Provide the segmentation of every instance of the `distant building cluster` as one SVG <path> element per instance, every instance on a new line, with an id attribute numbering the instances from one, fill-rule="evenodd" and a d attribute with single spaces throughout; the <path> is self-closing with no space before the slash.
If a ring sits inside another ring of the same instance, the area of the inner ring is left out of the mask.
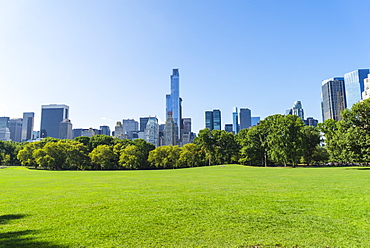
<path id="1" fill-rule="evenodd" d="M 41 114 L 40 131 L 33 131 L 34 127 L 34 113 L 24 113 L 23 118 L 11 119 L 8 117 L 0 117 L 0 140 L 5 141 L 16 141 L 16 142 L 37 140 L 48 137 L 63 139 L 72 139 L 81 136 L 91 137 L 98 134 L 111 135 L 120 139 L 143 139 L 157 146 L 168 145 L 182 145 L 193 142 L 196 135 L 192 131 L 192 123 L 191 118 L 182 118 L 182 99 L 180 98 L 179 83 L 180 78 L 178 69 L 173 69 L 173 73 L 170 77 L 171 93 L 166 95 L 166 120 L 165 124 L 159 124 L 156 116 L 140 117 L 139 122 L 133 119 L 123 119 L 117 122 L 112 133 L 110 127 L 105 125 L 98 129 L 92 128 L 72 128 L 72 123 L 69 117 L 69 106 L 62 104 L 56 104 L 42 105 Z"/>
<path id="2" fill-rule="evenodd" d="M 72 128 L 72 123 L 69 117 L 69 106 L 62 104 L 56 104 L 42 105 L 41 116 L 40 131 L 34 131 L 34 112 L 28 112 L 23 113 L 23 118 L 0 117 L 0 141 L 13 141 L 17 142 L 38 140 L 43 138 L 50 137 L 65 139 L 72 139 L 76 137 L 83 136 L 91 137 L 98 134 L 111 135 L 120 139 L 143 139 L 157 146 L 168 145 L 182 145 L 193 142 L 196 135 L 192 131 L 192 122 L 191 118 L 183 118 L 182 113 L 182 99 L 180 96 L 180 80 L 179 69 L 173 69 L 170 79 L 170 94 L 166 94 L 166 117 L 165 124 L 159 124 L 156 116 L 150 116 L 140 117 L 138 121 L 131 119 L 123 119 L 117 122 L 112 132 L 109 126 L 104 125 L 99 127 L 99 129 L 91 128 Z M 351 108 L 354 103 L 370 98 L 370 73 L 369 69 L 359 69 L 354 71 L 347 73 L 342 77 L 335 77 L 328 79 L 322 81 L 321 105 L 322 109 L 322 117 L 323 121 L 328 119 L 341 120 L 340 112 L 347 108 Z M 260 117 L 251 117 L 251 109 L 247 108 L 239 108 L 235 107 L 232 112 L 232 123 L 226 123 L 223 130 L 236 134 L 241 130 L 249 128 L 256 125 L 260 122 Z M 221 110 L 215 109 L 209 111 L 205 111 L 205 127 L 211 130 L 222 130 Z M 317 126 L 318 121 L 312 117 L 305 118 L 301 101 L 297 101 L 285 112 L 288 114 L 299 116 L 306 125 L 311 126 Z"/>
<path id="3" fill-rule="evenodd" d="M 347 108 L 351 108 L 354 104 L 366 99 L 370 98 L 370 85 L 369 83 L 370 73 L 369 69 L 360 69 L 344 74 L 344 77 L 335 77 L 322 81 L 322 92 L 321 96 L 322 100 L 321 104 L 322 108 L 322 117 L 323 121 L 328 119 L 341 120 L 340 112 Z"/>

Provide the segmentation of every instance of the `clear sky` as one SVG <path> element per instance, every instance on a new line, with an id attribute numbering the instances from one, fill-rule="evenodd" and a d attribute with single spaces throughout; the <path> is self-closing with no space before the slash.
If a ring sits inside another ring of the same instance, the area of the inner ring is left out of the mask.
<path id="1" fill-rule="evenodd" d="M 0 0 L 0 116 L 21 117 L 23 112 L 35 112 L 35 130 L 39 130 L 42 104 L 60 103 L 70 105 L 70 117 L 74 128 L 97 128 L 101 125 L 108 125 L 113 129 L 116 121 L 131 118 L 138 120 L 140 116 L 157 116 L 163 123 L 165 116 L 165 95 L 170 92 L 170 76 L 173 68 L 180 68 L 180 94 L 183 99 L 183 116 L 192 118 L 194 132 L 204 128 L 204 114 L 205 110 L 222 109 L 222 125 L 232 122 L 232 107 L 246 107 L 252 109 L 252 116 L 264 117 L 279 113 L 283 114 L 299 99 L 302 103 L 306 117 L 311 116 L 321 121 L 320 93 L 322 80 L 362 68 L 369 68 L 370 50 L 370 1 L 312 0 L 226 0 L 222 1 L 192 0 L 132 0 L 128 1 L 56 0 Z"/>

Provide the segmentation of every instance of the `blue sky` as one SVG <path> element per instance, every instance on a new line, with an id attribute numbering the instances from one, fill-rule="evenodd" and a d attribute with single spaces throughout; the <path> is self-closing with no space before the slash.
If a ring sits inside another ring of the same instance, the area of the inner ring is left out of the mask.
<path id="1" fill-rule="evenodd" d="M 159 0 L 145 1 L 58 1 L 0 0 L 0 83 L 1 87 L 0 116 L 21 117 L 23 112 L 35 112 L 35 130 L 39 130 L 41 104 L 62 103 L 70 106 L 70 117 L 74 128 L 97 128 L 101 125 L 108 125 L 113 129 L 115 122 L 124 118 L 133 118 L 138 120 L 140 116 L 157 116 L 163 123 L 165 116 L 165 95 L 170 92 L 170 76 L 173 68 L 180 68 L 180 94 L 183 99 L 183 116 L 192 118 L 194 132 L 204 128 L 204 110 L 221 109 L 223 125 L 232 121 L 232 107 L 246 107 L 252 109 L 252 116 L 264 117 L 279 113 L 283 114 L 299 99 L 302 103 L 306 117 L 311 116 L 321 121 L 320 96 L 322 80 L 362 68 L 370 68 L 369 1 L 314 0 L 284 1 L 245 0 L 241 1 L 163 1 Z"/>

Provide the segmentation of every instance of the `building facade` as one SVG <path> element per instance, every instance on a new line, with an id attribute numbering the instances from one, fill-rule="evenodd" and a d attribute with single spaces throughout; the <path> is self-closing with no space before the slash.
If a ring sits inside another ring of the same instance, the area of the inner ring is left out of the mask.
<path id="1" fill-rule="evenodd" d="M 347 108 L 351 108 L 354 104 L 362 100 L 363 99 L 362 94 L 363 93 L 365 88 L 364 83 L 364 81 L 367 77 L 370 72 L 369 69 L 360 69 L 344 74 L 345 89 L 346 95 L 346 104 Z"/>
<path id="2" fill-rule="evenodd" d="M 169 115 L 166 120 L 166 122 L 164 128 L 164 140 L 163 144 L 166 145 L 178 145 L 177 127 L 171 115 Z"/>
<path id="3" fill-rule="evenodd" d="M 362 94 L 362 99 L 365 100 L 370 98 L 370 74 L 367 75 L 369 76 L 365 79 L 364 80 L 364 92 Z"/>
<path id="4" fill-rule="evenodd" d="M 149 119 L 146 127 L 144 131 L 144 138 L 147 142 L 151 143 L 157 147 L 159 144 L 159 130 L 158 119 L 155 117 L 149 117 Z"/>
<path id="5" fill-rule="evenodd" d="M 62 104 L 51 104 L 49 105 L 42 105 L 41 117 L 41 121 L 40 134 L 41 138 L 49 137 L 60 138 L 60 123 L 65 119 L 69 119 L 69 106 Z"/>
<path id="6" fill-rule="evenodd" d="M 238 108 L 236 107 L 234 107 L 232 115 L 233 123 L 233 133 L 236 134 L 239 132 L 239 125 L 238 112 Z"/>
<path id="7" fill-rule="evenodd" d="M 242 108 L 241 107 L 239 116 L 240 122 L 240 130 L 245 129 L 246 129 L 252 126 L 251 117 L 251 110 L 247 108 Z"/>
<path id="8" fill-rule="evenodd" d="M 221 111 L 217 109 L 212 110 L 214 111 L 206 111 L 205 114 L 205 127 L 211 130 L 217 129 L 215 130 L 221 130 Z"/>
<path id="9" fill-rule="evenodd" d="M 295 102 L 294 103 L 294 104 L 292 108 L 291 114 L 294 115 L 299 116 L 302 120 L 303 122 L 304 120 L 304 110 L 303 110 L 301 101 L 297 101 Z"/>
<path id="10" fill-rule="evenodd" d="M 179 79 L 179 69 L 173 69 L 172 75 L 170 77 L 170 87 L 171 93 L 166 95 L 166 121 L 170 114 L 177 127 L 177 136 L 180 141 L 181 139 L 181 129 L 182 109 L 181 105 L 182 103 L 182 99 L 180 98 Z"/>
<path id="11" fill-rule="evenodd" d="M 68 119 L 64 119 L 60 124 L 60 133 L 59 135 L 60 139 L 72 139 L 72 124 L 70 120 Z"/>
<path id="12" fill-rule="evenodd" d="M 99 127 L 101 131 L 101 134 L 109 136 L 111 135 L 111 131 L 109 126 L 104 125 Z"/>
<path id="13" fill-rule="evenodd" d="M 22 132 L 21 136 L 21 140 L 24 141 L 33 139 L 34 120 L 34 113 L 32 112 L 24 112 L 23 115 Z"/>
<path id="14" fill-rule="evenodd" d="M 10 140 L 17 142 L 21 142 L 22 132 L 22 127 L 23 119 L 21 118 L 15 118 L 17 119 L 13 119 L 9 120 Z"/>
<path id="15" fill-rule="evenodd" d="M 329 119 L 333 119 L 337 121 L 341 120 L 342 118 L 340 113 L 346 108 L 346 102 L 345 85 L 343 77 L 336 77 L 321 81 L 322 82 L 322 115 L 323 121 Z"/>

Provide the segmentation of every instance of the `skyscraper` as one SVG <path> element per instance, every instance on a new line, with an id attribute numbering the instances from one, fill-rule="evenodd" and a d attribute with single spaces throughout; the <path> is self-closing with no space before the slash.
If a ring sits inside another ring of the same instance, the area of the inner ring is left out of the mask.
<path id="1" fill-rule="evenodd" d="M 206 111 L 205 114 L 205 127 L 211 130 L 213 130 L 214 127 L 213 122 L 213 111 Z"/>
<path id="2" fill-rule="evenodd" d="M 217 130 L 221 130 L 221 111 L 217 109 L 216 109 L 212 111 L 206 111 L 205 114 L 205 120 L 206 128 L 208 128 L 211 130 L 215 129 Z"/>
<path id="3" fill-rule="evenodd" d="M 241 108 L 240 111 L 239 120 L 240 118 L 240 130 L 245 129 L 246 129 L 252 126 L 251 119 L 251 110 L 247 108 Z"/>
<path id="4" fill-rule="evenodd" d="M 100 126 L 101 134 L 105 135 L 110 136 L 111 133 L 110 128 L 109 126 L 103 125 L 104 126 Z"/>
<path id="5" fill-rule="evenodd" d="M 21 136 L 21 140 L 24 141 L 33 139 L 34 118 L 34 113 L 32 112 L 24 112 L 23 115 L 22 132 Z"/>
<path id="6" fill-rule="evenodd" d="M 63 120 L 68 119 L 69 115 L 69 106 L 62 104 L 51 104 L 49 105 L 42 105 L 41 119 L 40 136 L 42 138 L 49 137 L 60 138 L 60 124 Z"/>
<path id="7" fill-rule="evenodd" d="M 353 104 L 354 104 L 362 100 L 362 94 L 364 91 L 364 81 L 367 76 L 369 73 L 369 69 L 360 69 L 344 74 L 345 90 L 346 94 L 346 98 L 347 108 L 351 108 Z"/>
<path id="8" fill-rule="evenodd" d="M 122 120 L 123 134 L 129 139 L 133 139 L 133 134 L 138 132 L 139 127 L 139 123 L 133 119 L 124 119 Z"/>
<path id="9" fill-rule="evenodd" d="M 145 129 L 149 119 L 149 117 L 140 117 L 140 127 L 139 131 L 142 132 L 144 132 Z"/>
<path id="10" fill-rule="evenodd" d="M 298 116 L 302 119 L 303 122 L 304 120 L 304 111 L 302 107 L 301 101 L 298 101 L 294 102 L 294 104 L 292 108 L 292 113 L 290 114 Z"/>
<path id="11" fill-rule="evenodd" d="M 19 142 L 21 141 L 22 129 L 22 122 L 23 122 L 22 118 L 15 118 L 17 119 L 13 119 L 9 120 L 9 122 L 10 138 L 12 141 Z"/>
<path id="12" fill-rule="evenodd" d="M 178 145 L 178 141 L 177 132 L 176 126 L 172 117 L 171 114 L 169 114 L 166 121 L 164 129 L 164 145 Z"/>
<path id="13" fill-rule="evenodd" d="M 62 139 L 72 139 L 72 124 L 70 120 L 68 119 L 64 119 L 60 124 L 60 131 L 59 138 Z"/>
<path id="14" fill-rule="evenodd" d="M 260 117 L 251 117 L 251 125 L 254 126 L 258 125 L 260 121 Z"/>
<path id="15" fill-rule="evenodd" d="M 363 91 L 362 96 L 363 100 L 369 99 L 370 97 L 370 74 L 368 74 L 368 76 L 364 81 L 364 93 Z"/>
<path id="16" fill-rule="evenodd" d="M 181 129 L 181 117 L 182 119 L 181 112 L 181 105 L 182 99 L 180 98 L 179 89 L 179 69 L 173 69 L 173 73 L 170 77 L 171 85 L 171 93 L 166 95 L 166 120 L 171 114 L 173 119 L 173 120 L 177 129 L 178 137 L 181 141 L 180 127 Z"/>
<path id="17" fill-rule="evenodd" d="M 0 117 L 0 140 L 3 141 L 10 141 L 10 137 L 9 122 L 10 117 Z"/>
<path id="18" fill-rule="evenodd" d="M 234 134 L 237 134 L 239 131 L 239 126 L 238 115 L 238 111 L 237 107 L 234 107 L 233 110 L 232 118 L 233 120 L 233 130 Z"/>
<path id="19" fill-rule="evenodd" d="M 346 108 L 346 103 L 345 86 L 343 77 L 335 77 L 322 81 L 322 115 L 323 121 L 329 119 L 333 119 L 338 121 L 342 119 L 340 113 L 342 111 Z"/>
<path id="20" fill-rule="evenodd" d="M 153 144 L 157 147 L 159 144 L 159 130 L 158 119 L 155 117 L 149 117 L 144 133 L 144 139 L 148 142 Z"/>

